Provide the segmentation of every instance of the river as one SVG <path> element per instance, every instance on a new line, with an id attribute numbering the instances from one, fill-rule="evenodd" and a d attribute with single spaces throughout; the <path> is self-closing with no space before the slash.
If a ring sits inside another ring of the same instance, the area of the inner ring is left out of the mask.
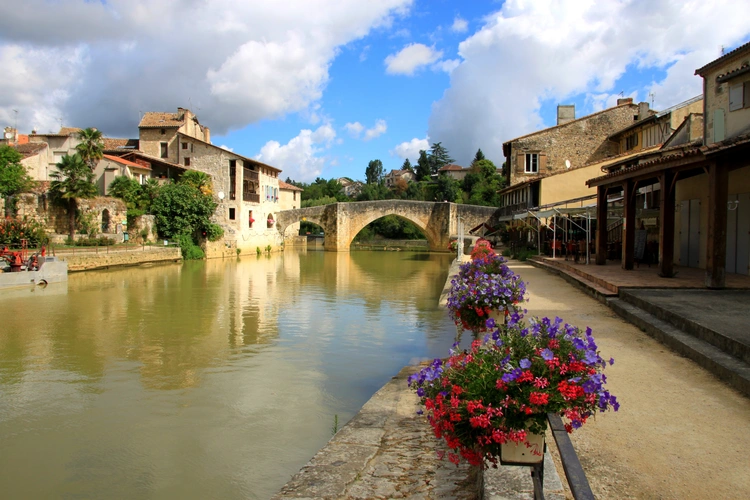
<path id="1" fill-rule="evenodd" d="M 290 250 L 274 255 L 72 274 L 68 283 L 30 291 L 0 292 L 0 498 L 38 498 L 261 499 L 270 497 L 330 439 L 336 415 L 340 428 L 398 369 L 416 360 L 446 355 L 456 330 L 437 301 L 446 277 L 451 256 L 408 252 L 363 252 L 341 253 Z"/>

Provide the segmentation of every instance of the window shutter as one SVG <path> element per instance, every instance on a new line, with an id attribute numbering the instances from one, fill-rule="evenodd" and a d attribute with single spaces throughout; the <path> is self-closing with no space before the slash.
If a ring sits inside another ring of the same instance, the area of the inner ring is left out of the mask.
<path id="1" fill-rule="evenodd" d="M 547 157 L 546 153 L 539 153 L 538 157 L 539 159 L 539 173 L 543 173 L 546 169 L 547 165 Z"/>
<path id="2" fill-rule="evenodd" d="M 516 171 L 519 171 L 524 172 L 525 170 L 525 154 L 521 152 L 519 152 L 518 154 L 517 152 L 516 167 Z"/>
<path id="3" fill-rule="evenodd" d="M 743 87 L 744 89 L 744 96 L 743 101 L 745 109 L 746 108 L 750 108 L 750 81 L 746 82 L 745 81 Z"/>
<path id="4" fill-rule="evenodd" d="M 729 91 L 729 111 L 734 111 L 743 108 L 743 85 L 741 84 L 731 85 Z"/>

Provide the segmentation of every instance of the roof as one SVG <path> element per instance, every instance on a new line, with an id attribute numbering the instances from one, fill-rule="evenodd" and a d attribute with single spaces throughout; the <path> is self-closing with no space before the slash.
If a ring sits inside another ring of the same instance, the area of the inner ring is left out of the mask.
<path id="1" fill-rule="evenodd" d="M 506 145 L 518 140 L 527 138 L 539 134 L 563 127 L 566 127 L 580 122 L 584 120 L 592 118 L 592 117 L 606 113 L 615 109 L 627 106 L 633 108 L 638 108 L 638 105 L 631 102 L 628 102 L 597 112 L 557 125 L 527 134 L 504 142 L 503 144 L 504 150 Z"/>
<path id="2" fill-rule="evenodd" d="M 112 138 L 103 138 L 103 151 L 122 151 L 137 150 L 139 147 L 139 139 Z"/>
<path id="3" fill-rule="evenodd" d="M 695 75 L 703 76 L 704 73 L 713 68 L 725 62 L 744 51 L 750 48 L 750 42 L 748 42 L 712 61 L 700 68 L 695 70 Z"/>
<path id="4" fill-rule="evenodd" d="M 280 180 L 278 181 L 279 187 L 279 189 L 291 190 L 296 191 L 303 191 L 303 189 L 293 185 Z"/>
<path id="5" fill-rule="evenodd" d="M 439 169 L 438 171 L 444 171 L 442 172 L 449 171 L 460 171 L 465 169 L 459 165 L 455 164 L 447 164 Z"/>
<path id="6" fill-rule="evenodd" d="M 220 147 L 210 143 L 182 133 L 177 133 L 181 137 L 200 144 L 217 149 L 251 163 L 280 172 L 283 171 L 282 170 L 253 159 L 245 157 L 236 153 Z"/>
<path id="7" fill-rule="evenodd" d="M 44 149 L 48 147 L 48 144 L 45 142 L 36 142 L 32 143 L 16 144 L 11 146 L 18 151 L 22 155 L 24 159 L 36 155 Z"/>
<path id="8" fill-rule="evenodd" d="M 40 136 L 53 137 L 69 137 L 70 135 L 77 134 L 82 130 L 81 128 L 71 127 L 61 127 L 59 132 L 55 133 L 41 134 L 32 134 L 32 136 L 36 135 Z"/>
<path id="9" fill-rule="evenodd" d="M 150 167 L 127 160 L 120 157 L 104 154 L 103 158 L 129 167 L 147 170 L 151 170 Z"/>
<path id="10" fill-rule="evenodd" d="M 750 72 L 750 64 L 744 63 L 739 67 L 726 73 L 717 76 L 717 82 L 722 83 L 738 76 L 740 76 Z"/>
<path id="11" fill-rule="evenodd" d="M 184 123 L 184 113 L 152 112 L 146 112 L 139 123 L 139 128 L 180 128 Z"/>
<path id="12" fill-rule="evenodd" d="M 182 165 L 177 164 L 167 161 L 162 158 L 155 157 L 139 151 L 129 151 L 122 156 L 117 158 L 123 158 L 126 156 L 131 156 L 137 158 L 142 158 L 149 161 L 165 165 L 187 171 L 189 169 Z"/>

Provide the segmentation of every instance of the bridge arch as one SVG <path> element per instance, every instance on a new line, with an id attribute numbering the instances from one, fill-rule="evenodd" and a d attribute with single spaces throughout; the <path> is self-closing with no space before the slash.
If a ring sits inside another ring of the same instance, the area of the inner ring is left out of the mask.
<path id="1" fill-rule="evenodd" d="M 429 230 L 427 222 L 413 214 L 407 213 L 401 211 L 395 210 L 387 213 L 373 212 L 362 218 L 358 218 L 349 228 L 348 234 L 345 243 L 346 248 L 350 248 L 353 240 L 362 230 L 370 224 L 380 219 L 391 215 L 410 222 L 420 229 L 425 236 L 431 249 L 436 248 L 440 245 L 440 238 L 435 235 Z"/>

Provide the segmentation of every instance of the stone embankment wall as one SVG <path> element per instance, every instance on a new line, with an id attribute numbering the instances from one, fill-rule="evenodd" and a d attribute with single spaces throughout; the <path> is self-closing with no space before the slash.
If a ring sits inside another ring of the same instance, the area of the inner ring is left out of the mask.
<path id="1" fill-rule="evenodd" d="M 58 253 L 58 257 L 68 263 L 68 270 L 71 272 L 101 269 L 118 266 L 131 266 L 149 263 L 157 263 L 176 262 L 182 259 L 181 249 L 177 247 L 150 247 L 136 247 L 129 251 L 116 250 L 110 250 L 108 254 L 106 247 L 100 247 L 98 253 L 93 251 L 70 253 Z"/>

